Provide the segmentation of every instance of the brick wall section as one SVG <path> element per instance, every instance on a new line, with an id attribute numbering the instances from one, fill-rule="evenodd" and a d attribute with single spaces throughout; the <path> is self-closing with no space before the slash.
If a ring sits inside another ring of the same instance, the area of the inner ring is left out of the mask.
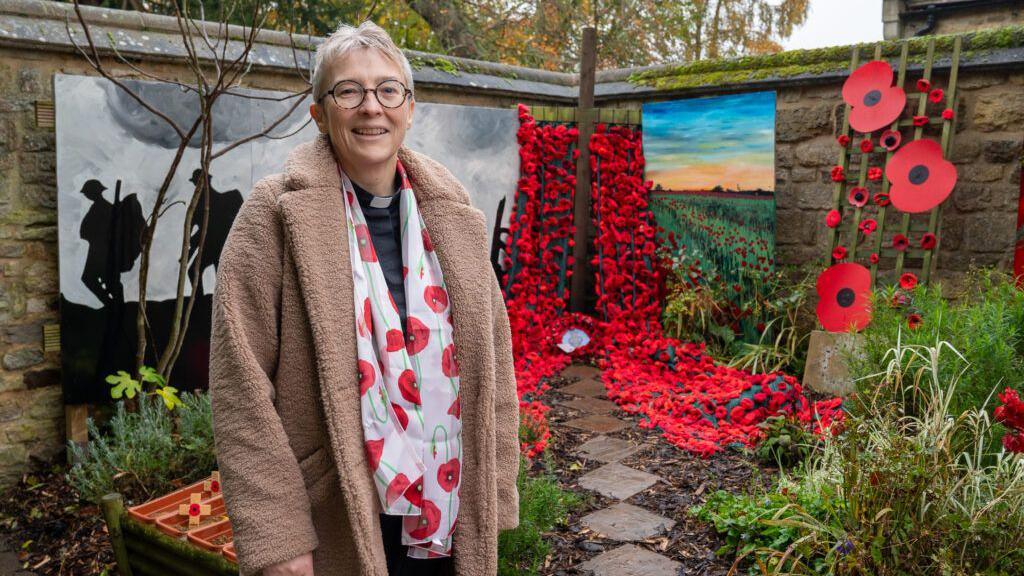
<path id="1" fill-rule="evenodd" d="M 1022 147 L 1024 140 L 1024 71 L 1008 72 L 971 73 L 961 76 L 958 91 L 957 130 L 953 139 L 952 159 L 958 170 L 959 180 L 951 198 L 943 205 L 936 276 L 950 286 L 972 265 L 999 267 L 1009 271 L 1012 266 L 1012 248 L 1020 187 Z M 776 236 L 779 261 L 785 264 L 824 263 L 828 252 L 828 230 L 824 224 L 825 214 L 831 208 L 832 188 L 829 171 L 839 158 L 835 137 L 841 127 L 843 110 L 839 84 L 780 90 L 778 96 L 776 130 L 776 187 L 777 219 Z M 887 226 L 897 227 L 899 217 L 890 209 Z M 938 131 L 932 127 L 925 135 L 938 138 Z M 935 85 L 945 87 L 947 78 L 935 79 Z M 877 183 L 869 183 L 869 189 L 874 192 L 880 189 Z M 937 114 L 937 106 L 929 107 L 930 114 Z M 904 139 L 911 130 L 904 129 Z"/>

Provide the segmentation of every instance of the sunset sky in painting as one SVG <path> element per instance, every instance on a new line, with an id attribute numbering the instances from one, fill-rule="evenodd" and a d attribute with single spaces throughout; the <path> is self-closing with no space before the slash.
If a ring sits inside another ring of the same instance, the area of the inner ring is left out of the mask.
<path id="1" fill-rule="evenodd" d="M 667 190 L 706 190 L 718 185 L 731 190 L 774 190 L 774 148 L 775 92 L 758 92 L 753 93 L 645 104 L 642 117 L 643 145 L 646 162 L 646 179 Z"/>

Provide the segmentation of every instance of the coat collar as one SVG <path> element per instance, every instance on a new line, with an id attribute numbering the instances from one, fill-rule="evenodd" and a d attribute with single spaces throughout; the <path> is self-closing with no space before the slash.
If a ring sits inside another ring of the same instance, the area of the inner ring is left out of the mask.
<path id="1" fill-rule="evenodd" d="M 314 344 L 322 404 L 336 464 L 341 471 L 365 468 L 360 419 L 353 286 L 348 240 L 345 234 L 343 196 L 329 143 L 324 136 L 295 148 L 288 159 L 286 173 L 287 190 L 277 200 L 305 305 Z M 493 336 L 490 287 L 492 271 L 488 257 L 484 214 L 470 205 L 467 192 L 448 170 L 433 159 L 402 147 L 399 151 L 440 264 L 452 307 L 453 339 L 460 358 L 461 400 L 464 429 L 480 434 L 493 428 L 493 412 L 477 409 L 493 406 L 493 376 L 484 367 L 493 365 L 493 350 L 474 353 Z M 358 553 L 369 565 L 383 565 L 382 548 L 371 543 L 380 541 L 376 523 L 368 520 L 365 511 L 380 507 L 370 475 L 340 474 L 340 480 L 348 508 L 352 513 L 353 539 L 357 544 Z M 466 485 L 463 497 L 466 515 L 460 514 L 460 541 L 469 543 L 480 540 L 487 525 L 486 510 L 472 503 L 484 499 L 486 493 Z M 493 440 L 468 436 L 463 444 L 464 474 L 480 475 L 493 457 Z"/>

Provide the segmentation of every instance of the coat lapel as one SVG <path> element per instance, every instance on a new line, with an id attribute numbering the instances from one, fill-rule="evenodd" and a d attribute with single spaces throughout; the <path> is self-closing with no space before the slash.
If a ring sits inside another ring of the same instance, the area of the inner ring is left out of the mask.
<path id="1" fill-rule="evenodd" d="M 295 148 L 286 165 L 289 191 L 278 198 L 313 337 L 323 410 L 360 561 L 370 575 L 385 564 L 376 511 L 379 506 L 371 475 L 344 473 L 366 468 L 360 410 L 352 276 L 347 238 L 344 234 L 344 205 L 332 152 L 325 137 Z M 450 173 L 433 160 L 402 147 L 398 152 L 410 180 L 423 218 L 435 248 L 452 305 L 453 336 L 460 367 L 460 390 L 463 424 L 463 478 L 472 479 L 463 483 L 456 543 L 490 541 L 485 531 L 495 531 L 496 505 L 489 486 L 493 481 L 494 426 L 493 407 L 494 358 L 489 274 L 493 274 L 488 260 L 484 214 L 469 205 L 468 194 Z M 455 555 L 459 574 L 495 573 L 498 567 L 468 566 Z"/>

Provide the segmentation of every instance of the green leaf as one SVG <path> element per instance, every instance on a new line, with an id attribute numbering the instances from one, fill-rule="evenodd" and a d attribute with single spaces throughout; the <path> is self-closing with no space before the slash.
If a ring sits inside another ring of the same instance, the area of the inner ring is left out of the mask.
<path id="1" fill-rule="evenodd" d="M 147 382 L 156 384 L 162 388 L 166 385 L 166 379 L 153 368 L 148 366 L 143 366 L 140 370 L 140 374 L 143 382 Z"/>
<path id="2" fill-rule="evenodd" d="M 158 395 L 163 399 L 164 403 L 168 410 L 172 410 L 177 406 L 181 406 L 182 403 L 177 393 L 178 391 L 174 386 L 165 386 L 152 392 Z"/>
<path id="3" fill-rule="evenodd" d="M 132 378 L 128 373 L 123 370 L 119 370 L 116 375 L 108 375 L 104 381 L 114 386 L 111 390 L 111 397 L 115 399 L 121 399 L 123 395 L 130 399 L 135 397 L 136 393 L 142 390 L 140 383 Z"/>

